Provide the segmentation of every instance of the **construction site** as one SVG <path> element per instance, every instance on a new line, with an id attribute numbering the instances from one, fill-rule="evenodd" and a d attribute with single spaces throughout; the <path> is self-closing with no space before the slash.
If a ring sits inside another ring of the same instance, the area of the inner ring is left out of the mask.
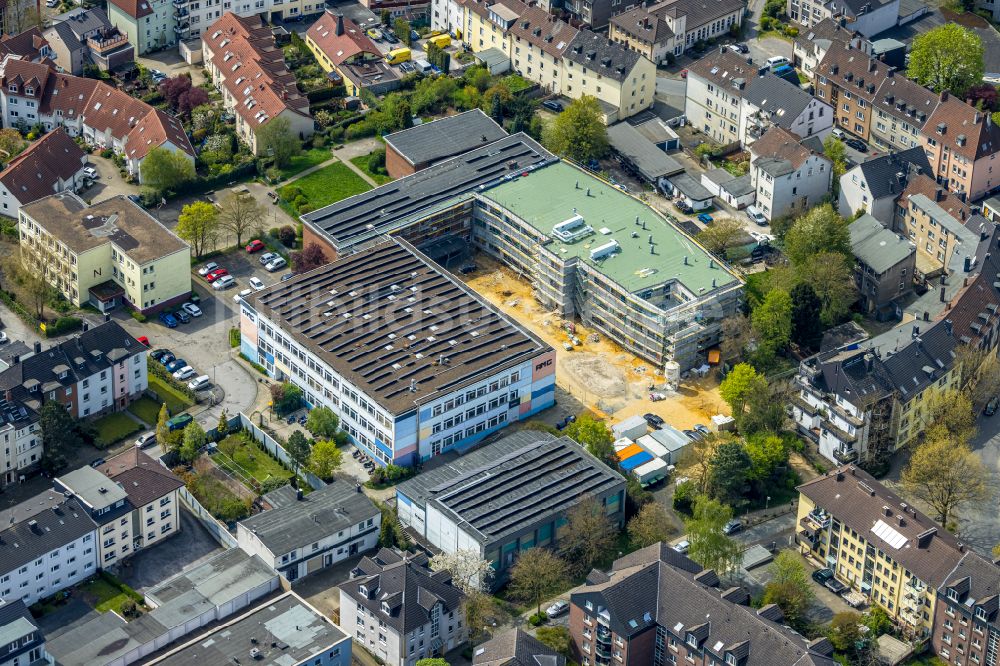
<path id="1" fill-rule="evenodd" d="M 569 321 L 542 306 L 534 296 L 532 286 L 512 270 L 480 252 L 476 257 L 477 270 L 461 277 L 467 285 L 511 317 L 547 342 L 557 351 L 556 380 L 558 386 L 596 414 L 613 422 L 634 415 L 655 413 L 675 428 L 686 429 L 698 424 L 708 424 L 714 414 L 729 414 L 729 408 L 720 397 L 714 370 L 702 378 L 692 375 L 682 379 L 676 389 L 668 387 L 663 367 L 659 368 L 623 349 L 613 341 L 575 321 Z M 653 393 L 659 399 L 651 400 Z"/>

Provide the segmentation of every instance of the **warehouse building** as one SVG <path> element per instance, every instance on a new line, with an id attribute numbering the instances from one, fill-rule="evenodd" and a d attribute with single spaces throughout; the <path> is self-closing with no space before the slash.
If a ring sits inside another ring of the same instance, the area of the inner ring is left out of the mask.
<path id="1" fill-rule="evenodd" d="M 685 369 L 704 363 L 706 350 L 718 343 L 723 318 L 734 313 L 742 291 L 742 281 L 692 239 L 647 205 L 586 171 L 554 157 L 523 134 L 515 134 L 376 189 L 302 216 L 307 244 L 314 239 L 338 255 L 369 246 L 386 234 L 396 233 L 424 250 L 428 241 L 450 237 L 493 256 L 530 280 L 540 302 L 565 318 L 576 316 L 626 349 L 658 365 L 674 360 Z"/>
<path id="2" fill-rule="evenodd" d="M 400 238 L 383 238 L 380 243 L 250 296 L 243 301 L 241 316 L 241 352 L 265 367 L 270 377 L 290 381 L 302 388 L 307 404 L 328 406 L 339 416 L 341 425 L 357 445 L 380 464 L 411 465 L 452 449 L 464 450 L 513 421 L 523 420 L 554 404 L 555 353 L 548 345 L 501 313 Z"/>
<path id="3" fill-rule="evenodd" d="M 550 546 L 557 542 L 569 511 L 585 497 L 591 496 L 600 504 L 611 521 L 621 526 L 624 521 L 624 479 L 569 438 L 532 430 L 521 430 L 466 455 L 423 472 L 397 486 L 396 503 L 400 521 L 435 547 L 447 553 L 471 549 L 493 565 L 495 586 L 505 582 L 518 553 L 536 546 Z"/>

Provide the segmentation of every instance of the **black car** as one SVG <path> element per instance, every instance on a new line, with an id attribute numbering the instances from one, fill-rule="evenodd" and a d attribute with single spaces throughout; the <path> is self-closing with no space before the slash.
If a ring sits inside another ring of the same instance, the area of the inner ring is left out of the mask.
<path id="1" fill-rule="evenodd" d="M 996 397 L 992 397 L 985 405 L 983 410 L 983 414 L 987 416 L 993 416 L 997 411 L 999 405 L 1000 407 L 1000 398 Z"/>
<path id="2" fill-rule="evenodd" d="M 170 350 L 164 348 L 160 348 L 150 352 L 150 357 L 155 360 L 159 361 L 161 357 L 167 354 L 171 354 Z"/>
<path id="3" fill-rule="evenodd" d="M 475 263 L 469 263 L 460 267 L 459 272 L 464 275 L 469 274 L 475 272 L 478 268 Z"/>
<path id="4" fill-rule="evenodd" d="M 862 141 L 858 139 L 850 138 L 852 139 L 847 139 L 844 143 L 853 149 L 859 152 L 864 153 L 868 153 L 868 148 L 867 144 Z"/>
<path id="5" fill-rule="evenodd" d="M 130 194 L 126 196 L 132 202 L 141 207 L 142 205 L 142 201 L 140 196 L 135 194 Z"/>
<path id="6" fill-rule="evenodd" d="M 552 100 L 547 100 L 542 102 L 542 106 L 552 111 L 557 113 L 561 113 L 564 109 L 563 105 L 560 102 Z"/>
<path id="7" fill-rule="evenodd" d="M 814 581 L 824 586 L 829 580 L 833 579 L 834 574 L 832 570 L 828 568 L 823 568 L 817 570 L 812 573 L 812 577 Z"/>
<path id="8" fill-rule="evenodd" d="M 665 423 L 664 419 L 655 414 L 649 413 L 645 413 L 643 417 L 649 426 L 654 429 L 660 429 Z"/>
<path id="9" fill-rule="evenodd" d="M 824 583 L 825 587 L 836 594 L 839 595 L 843 593 L 850 588 L 846 585 L 835 578 L 831 578 Z"/>
<path id="10" fill-rule="evenodd" d="M 191 319 L 190 315 L 186 311 L 180 308 L 172 315 L 182 323 L 190 323 Z"/>

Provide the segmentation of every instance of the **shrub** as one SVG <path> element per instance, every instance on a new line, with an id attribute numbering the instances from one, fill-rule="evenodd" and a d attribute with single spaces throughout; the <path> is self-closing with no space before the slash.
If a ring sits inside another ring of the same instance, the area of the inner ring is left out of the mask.
<path id="1" fill-rule="evenodd" d="M 317 149 L 322 148 L 326 145 L 327 138 L 321 133 L 318 132 L 313 135 L 312 140 L 312 146 Z"/>
<path id="2" fill-rule="evenodd" d="M 70 331 L 79 329 L 82 325 L 82 320 L 77 317 L 58 317 L 53 323 L 46 325 L 45 333 L 47 337 L 54 337 Z"/>
<path id="3" fill-rule="evenodd" d="M 547 616 L 543 613 L 534 613 L 529 618 L 529 623 L 533 626 L 538 627 L 546 622 Z"/>
<path id="4" fill-rule="evenodd" d="M 386 173 L 386 154 L 384 149 L 373 151 L 369 156 L 367 165 L 369 171 L 373 173 L 380 174 Z"/>
<path id="5" fill-rule="evenodd" d="M 799 33 L 799 28 L 792 26 L 786 26 L 784 31 L 787 36 L 792 38 L 796 38 Z"/>
<path id="6" fill-rule="evenodd" d="M 233 348 L 239 347 L 241 342 L 241 333 L 239 328 L 233 328 L 229 330 L 229 339 L 230 347 Z"/>
<path id="7" fill-rule="evenodd" d="M 279 229 L 276 227 L 271 227 L 273 228 L 269 229 L 268 234 L 271 238 L 276 239 L 279 237 Z"/>
<path id="8" fill-rule="evenodd" d="M 294 228 L 289 225 L 284 225 L 279 232 L 279 239 L 281 243 L 287 247 L 291 248 L 295 246 L 296 236 Z M 298 200 L 305 197 L 300 197 L 296 199 L 296 206 L 300 205 Z M 309 200 L 307 200 L 302 203 L 307 204 Z"/>
<path id="9" fill-rule="evenodd" d="M 140 312 L 136 310 L 131 310 L 130 313 L 131 317 L 136 321 L 140 323 L 145 323 L 147 320 L 146 316 Z"/>
<path id="10" fill-rule="evenodd" d="M 696 493 L 696 489 L 694 485 L 691 481 L 685 481 L 677 486 L 675 489 L 672 502 L 675 510 L 681 513 L 689 515 L 691 514 L 693 503 Z"/>
<path id="11" fill-rule="evenodd" d="M 101 150 L 100 155 L 103 158 L 107 159 L 111 159 L 112 158 L 114 153 L 111 149 L 107 148 Z"/>
<path id="12" fill-rule="evenodd" d="M 200 142 L 205 139 L 207 134 L 207 130 L 203 128 L 193 130 L 192 135 L 192 139 L 196 142 Z"/>

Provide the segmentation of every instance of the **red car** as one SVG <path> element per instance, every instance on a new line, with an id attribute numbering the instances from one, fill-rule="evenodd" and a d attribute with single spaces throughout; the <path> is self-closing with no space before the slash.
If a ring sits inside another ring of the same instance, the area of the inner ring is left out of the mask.
<path id="1" fill-rule="evenodd" d="M 207 274 L 205 277 L 206 281 L 210 283 L 221 277 L 229 274 L 227 269 L 221 268 Z"/>
<path id="2" fill-rule="evenodd" d="M 138 343 L 139 342 L 147 347 L 151 346 L 150 342 L 147 336 L 141 336 L 137 338 Z"/>
<path id="3" fill-rule="evenodd" d="M 254 253 L 263 250 L 265 247 L 264 243 L 260 240 L 252 240 L 246 247 L 246 253 Z"/>

